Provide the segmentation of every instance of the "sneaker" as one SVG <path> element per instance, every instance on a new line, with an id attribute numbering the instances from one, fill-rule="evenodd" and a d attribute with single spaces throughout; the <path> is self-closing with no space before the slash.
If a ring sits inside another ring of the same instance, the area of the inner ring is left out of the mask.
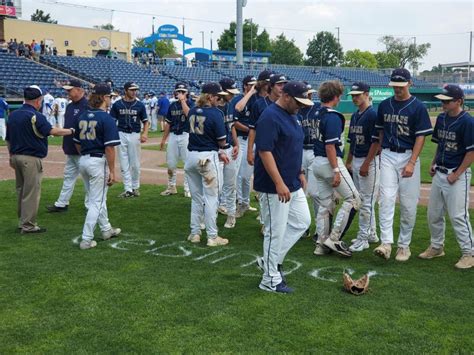
<path id="1" fill-rule="evenodd" d="M 360 252 L 364 250 L 369 248 L 369 244 L 368 240 L 358 239 L 357 238 L 349 248 L 350 251 L 355 252 Z"/>
<path id="2" fill-rule="evenodd" d="M 309 238 L 310 234 L 310 229 L 308 228 L 302 235 L 300 238 L 301 239 Z"/>
<path id="3" fill-rule="evenodd" d="M 371 235 L 370 235 L 368 239 L 368 242 L 371 244 L 378 243 L 379 241 L 379 237 L 375 234 Z"/>
<path id="4" fill-rule="evenodd" d="M 387 260 L 390 258 L 391 252 L 391 244 L 380 244 L 379 246 L 374 249 L 374 254 L 383 258 Z"/>
<path id="5" fill-rule="evenodd" d="M 121 229 L 119 228 L 111 228 L 110 230 L 103 232 L 102 233 L 102 238 L 103 240 L 107 240 L 117 236 L 121 233 Z"/>
<path id="6" fill-rule="evenodd" d="M 332 251 L 329 248 L 317 242 L 316 247 L 313 253 L 313 254 L 319 256 L 328 254 Z"/>
<path id="7" fill-rule="evenodd" d="M 200 235 L 198 234 L 192 235 L 194 234 L 190 234 L 187 238 L 188 241 L 192 243 L 199 243 L 200 241 Z"/>
<path id="8" fill-rule="evenodd" d="M 235 216 L 231 216 L 229 215 L 224 225 L 225 228 L 234 228 L 236 223 L 236 219 Z"/>
<path id="9" fill-rule="evenodd" d="M 436 257 L 441 257 L 445 255 L 443 247 L 439 248 L 435 248 L 430 245 L 425 251 L 418 255 L 418 258 L 425 259 L 432 259 Z"/>
<path id="10" fill-rule="evenodd" d="M 351 257 L 352 253 L 343 241 L 335 241 L 330 238 L 327 238 L 323 243 L 323 245 L 343 256 L 347 257 Z"/>
<path id="11" fill-rule="evenodd" d="M 461 269 L 468 269 L 473 267 L 474 265 L 474 257 L 473 257 L 470 255 L 463 255 L 455 265 L 456 268 Z"/>
<path id="12" fill-rule="evenodd" d="M 404 248 L 402 247 L 398 247 L 395 259 L 396 260 L 401 262 L 408 261 L 411 255 L 411 252 L 409 247 Z"/>
<path id="13" fill-rule="evenodd" d="M 47 211 L 51 213 L 58 212 L 66 212 L 68 210 L 68 206 L 67 205 L 63 207 L 59 207 L 55 205 L 51 205 L 46 207 Z"/>
<path id="14" fill-rule="evenodd" d="M 219 213 L 223 215 L 227 215 L 227 211 L 226 207 L 222 206 L 219 206 L 217 210 L 218 212 Z"/>
<path id="15" fill-rule="evenodd" d="M 249 209 L 249 205 L 239 204 L 237 208 L 236 214 L 236 218 L 240 218 L 244 216 L 245 212 Z"/>
<path id="16" fill-rule="evenodd" d="M 130 198 L 135 197 L 134 193 L 131 191 L 125 191 L 118 195 L 119 198 Z"/>
<path id="17" fill-rule="evenodd" d="M 139 197 L 140 196 L 140 192 L 139 189 L 134 189 L 133 188 L 132 193 L 135 197 Z"/>
<path id="18" fill-rule="evenodd" d="M 218 236 L 214 238 L 208 238 L 207 241 L 207 246 L 213 247 L 218 246 L 222 246 L 227 245 L 229 241 L 226 239 Z"/>
<path id="19" fill-rule="evenodd" d="M 269 292 L 280 293 L 286 294 L 294 292 L 294 289 L 290 287 L 287 286 L 285 282 L 282 281 L 282 282 L 275 287 L 275 289 L 270 288 L 265 285 L 261 284 L 259 284 L 259 289 Z"/>
<path id="20" fill-rule="evenodd" d="M 189 198 L 191 198 L 191 193 L 189 191 L 185 191 L 184 193 L 184 197 Z"/>
<path id="21" fill-rule="evenodd" d="M 177 191 L 176 186 L 168 186 L 167 189 L 160 193 L 161 196 L 168 196 L 172 195 L 177 194 Z"/>
<path id="22" fill-rule="evenodd" d="M 97 242 L 93 240 L 82 240 L 80 244 L 80 249 L 83 250 L 89 249 L 93 248 L 97 246 Z"/>
<path id="23" fill-rule="evenodd" d="M 46 228 L 37 226 L 33 229 L 27 229 L 29 230 L 21 229 L 21 234 L 35 234 L 44 233 L 48 230 Z"/>

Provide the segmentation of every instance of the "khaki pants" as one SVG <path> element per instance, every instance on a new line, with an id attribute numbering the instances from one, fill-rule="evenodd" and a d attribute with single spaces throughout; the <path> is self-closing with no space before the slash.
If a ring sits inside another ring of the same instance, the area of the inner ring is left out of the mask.
<path id="1" fill-rule="evenodd" d="M 19 219 L 19 228 L 25 231 L 33 230 L 38 228 L 36 221 L 41 193 L 41 183 L 43 172 L 42 163 L 41 159 L 36 157 L 23 155 L 12 155 L 12 163 L 15 170 L 16 180 L 16 187 L 18 202 L 17 212 Z"/>

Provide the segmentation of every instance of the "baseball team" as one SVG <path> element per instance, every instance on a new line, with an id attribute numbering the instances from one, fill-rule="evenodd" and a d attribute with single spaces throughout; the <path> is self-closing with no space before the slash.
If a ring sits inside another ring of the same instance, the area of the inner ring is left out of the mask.
<path id="1" fill-rule="evenodd" d="M 238 89 L 235 80 L 228 78 L 203 84 L 200 96 L 192 97 L 185 83 L 176 83 L 173 101 L 164 117 L 164 132 L 160 147 L 165 148 L 168 167 L 168 185 L 162 196 L 177 195 L 176 176 L 178 160 L 184 160 L 184 194 L 191 199 L 190 233 L 186 240 L 199 244 L 205 229 L 207 247 L 226 246 L 230 241 L 220 235 L 216 224 L 218 212 L 228 216 L 223 228 L 235 228 L 238 219 L 250 210 L 251 180 L 259 202 L 259 219 L 263 236 L 263 252 L 256 262 L 263 273 L 259 288 L 268 292 L 291 293 L 282 268 L 285 256 L 300 238 L 310 234 L 311 216 L 308 199 L 313 207 L 316 227 L 314 255 L 339 254 L 345 258 L 369 248 L 369 243 L 380 243 L 374 250 L 374 254 L 386 260 L 390 259 L 394 245 L 393 225 L 397 198 L 400 206 L 400 225 L 395 254 L 395 261 L 404 262 L 411 257 L 410 249 L 421 185 L 419 157 L 428 135 L 438 145 L 429 170 L 433 178 L 428 208 L 428 222 L 432 242 L 418 258 L 429 259 L 444 256 L 445 214 L 449 215 L 462 255 L 454 267 L 464 269 L 474 267 L 474 244 L 468 209 L 472 164 L 474 160 L 474 120 L 464 109 L 464 93 L 458 85 L 447 85 L 436 98 L 442 102 L 443 112 L 437 117 L 434 129 L 425 105 L 409 92 L 413 81 L 409 71 L 403 68 L 392 71 L 389 84 L 395 94 L 380 103 L 377 110 L 372 107 L 369 84 L 355 82 L 348 93 L 357 109 L 352 115 L 347 134 L 345 118 L 336 108 L 345 90 L 340 81 L 326 81 L 317 90 L 319 103 L 313 102 L 314 89 L 308 83 L 289 80 L 285 75 L 264 70 L 256 77 L 248 76 L 243 79 L 243 93 Z M 44 94 L 38 86 L 25 87 L 25 104 L 9 116 L 6 138 L 10 154 L 10 166 L 15 169 L 18 200 L 19 231 L 24 234 L 45 232 L 36 222 L 42 173 L 41 159 L 47 155 L 48 135 L 62 135 L 66 160 L 63 185 L 57 201 L 46 209 L 50 212 L 66 212 L 79 173 L 84 181 L 86 214 L 80 246 L 83 250 L 95 247 L 94 232 L 97 222 L 104 240 L 118 236 L 122 231 L 110 224 L 107 212 L 107 188 L 115 182 L 115 146 L 117 146 L 124 191 L 118 196 L 122 198 L 140 197 L 140 145 L 148 140 L 149 118 L 155 120 L 144 103 L 137 99 L 138 84 L 131 82 L 124 84 L 124 96 L 112 103 L 112 90 L 107 83 L 95 84 L 87 100 L 81 82 L 73 79 L 65 86 L 70 102 L 65 109 L 63 128 L 54 127 L 40 111 Z M 358 233 L 349 245 L 342 240 L 356 215 L 358 219 Z M 380 236 L 377 235 L 375 205 L 377 201 Z"/>

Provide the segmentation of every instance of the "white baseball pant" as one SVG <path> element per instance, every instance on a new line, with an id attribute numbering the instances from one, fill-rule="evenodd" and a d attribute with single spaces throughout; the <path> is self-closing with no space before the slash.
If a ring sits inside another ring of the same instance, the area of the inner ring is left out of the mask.
<path id="1" fill-rule="evenodd" d="M 469 214 L 469 198 L 471 175 L 471 170 L 467 169 L 452 186 L 447 180 L 448 175 L 437 171 L 432 181 L 428 210 L 428 221 L 431 237 L 431 246 L 438 249 L 444 246 L 445 234 L 445 213 L 447 212 L 463 255 L 474 255 L 474 244 L 471 224 Z"/>
<path id="2" fill-rule="evenodd" d="M 73 194 L 76 181 L 79 174 L 79 168 L 80 170 L 79 162 L 81 156 L 77 155 L 66 155 L 66 162 L 64 168 L 64 176 L 62 188 L 58 200 L 53 204 L 57 207 L 64 207 L 68 206 L 71 198 Z M 88 195 L 86 190 L 84 205 L 88 209 Z"/>
<path id="3" fill-rule="evenodd" d="M 354 157 L 352 162 L 353 180 L 355 186 L 359 193 L 361 200 L 361 205 L 359 211 L 359 230 L 357 236 L 358 239 L 367 240 L 371 236 L 376 236 L 375 204 L 377 200 L 379 191 L 380 171 L 380 160 L 379 156 L 376 156 L 369 166 L 368 176 L 363 177 L 359 175 L 361 165 L 365 162 L 365 158 Z"/>
<path id="4" fill-rule="evenodd" d="M 230 147 L 224 151 L 229 158 L 229 163 L 224 165 L 224 162 L 219 162 L 219 167 L 223 178 L 223 182 L 221 192 L 219 198 L 219 202 L 220 206 L 225 206 L 227 210 L 227 214 L 230 216 L 235 216 L 236 212 L 236 185 L 237 179 L 238 167 L 240 163 L 241 155 L 239 154 L 235 160 L 232 157 L 232 152 L 233 148 Z"/>
<path id="5" fill-rule="evenodd" d="M 401 176 L 402 171 L 411 158 L 412 150 L 401 153 L 393 152 L 388 149 L 383 149 L 381 155 L 380 182 L 379 213 L 379 219 L 381 243 L 386 244 L 391 244 L 394 242 L 393 233 L 393 223 L 397 193 L 400 201 L 400 231 L 398 241 L 398 247 L 406 248 L 411 244 L 412 232 L 416 221 L 417 207 L 420 191 L 421 184 L 420 179 L 420 162 L 418 158 L 414 168 L 413 175 L 409 178 Z"/>
<path id="6" fill-rule="evenodd" d="M 219 171 L 219 165 L 218 152 L 214 151 L 196 152 L 198 151 L 189 151 L 185 164 L 185 173 L 187 174 L 189 186 L 192 198 L 191 203 L 191 216 L 190 221 L 191 235 L 201 234 L 200 229 L 200 225 L 202 221 L 202 216 L 204 216 L 204 222 L 206 226 L 207 238 L 214 239 L 218 234 L 217 224 L 216 224 L 220 181 L 222 181 Z"/>
<path id="7" fill-rule="evenodd" d="M 131 133 L 119 132 L 120 139 L 121 143 L 119 147 L 119 157 L 121 169 L 121 173 L 125 191 L 131 191 L 140 187 L 140 158 L 141 152 L 140 137 L 140 133 Z"/>
<path id="8" fill-rule="evenodd" d="M 156 108 L 155 108 L 151 110 L 151 125 L 150 130 L 152 131 L 156 131 L 157 129 L 157 124 L 158 120 L 157 117 L 157 113 L 158 113 Z"/>
<path id="9" fill-rule="evenodd" d="M 63 113 L 59 113 L 57 116 L 57 124 L 59 128 L 63 128 L 64 126 L 65 114 Z"/>
<path id="10" fill-rule="evenodd" d="M 360 197 L 356 188 L 342 159 L 338 157 L 337 161 L 341 176 L 341 181 L 337 188 L 332 186 L 334 173 L 328 159 L 325 157 L 316 156 L 312 166 L 313 174 L 316 179 L 317 189 L 318 193 L 316 198 L 319 205 L 319 208 L 316 220 L 317 222 L 317 232 L 321 241 L 325 240 L 329 237 L 333 240 L 339 240 L 347 225 L 350 215 L 352 209 L 358 210 L 360 206 Z M 335 190 L 342 200 L 342 205 L 339 209 L 333 223 L 332 230 L 330 224 L 330 215 L 334 215 L 334 203 L 333 196 Z"/>
<path id="11" fill-rule="evenodd" d="M 239 163 L 237 179 L 237 200 L 239 204 L 246 205 L 250 204 L 251 179 L 253 172 L 253 166 L 249 165 L 246 158 L 247 154 L 248 140 L 243 138 L 244 137 L 238 136 L 239 144 Z"/>
<path id="12" fill-rule="evenodd" d="M 184 131 L 181 135 L 177 135 L 171 132 L 169 136 L 166 154 L 168 169 L 168 186 L 176 186 L 176 172 L 178 160 L 180 159 L 184 162 L 186 162 L 188 151 L 187 147 L 189 138 L 189 133 L 185 132 Z M 184 183 L 184 188 L 185 192 L 189 192 L 189 189 L 187 175 L 185 172 Z"/>
<path id="13" fill-rule="evenodd" d="M 2 140 L 5 140 L 6 136 L 6 119 L 4 118 L 0 118 L 0 136 Z"/>
<path id="14" fill-rule="evenodd" d="M 52 127 L 55 127 L 57 125 L 56 118 L 54 115 L 48 115 L 47 118 L 48 122 L 50 123 Z"/>
<path id="15" fill-rule="evenodd" d="M 315 157 L 313 149 L 304 149 L 303 152 L 302 166 L 302 170 L 304 170 L 306 179 L 307 179 L 307 184 L 306 193 L 311 199 L 313 203 L 314 215 L 316 219 L 319 207 L 316 196 L 318 195 L 316 179 L 313 173 L 312 166 Z"/>
<path id="16" fill-rule="evenodd" d="M 101 158 L 93 157 L 85 155 L 80 157 L 79 165 L 80 173 L 84 181 L 84 185 L 89 198 L 89 205 L 83 229 L 82 238 L 84 240 L 92 240 L 94 237 L 94 232 L 96 224 L 98 223 L 101 231 L 104 232 L 109 230 L 112 228 L 108 218 L 108 215 L 106 203 L 108 187 L 107 184 L 108 174 L 109 176 L 108 165 L 105 156 Z"/>
<path id="17" fill-rule="evenodd" d="M 282 282 L 281 275 L 277 266 L 283 264 L 285 258 L 288 252 L 310 226 L 311 222 L 311 217 L 308 205 L 304 191 L 300 188 L 299 190 L 292 192 L 290 201 L 286 203 L 280 202 L 277 194 L 263 193 L 259 193 L 259 198 L 261 217 L 264 224 L 263 256 L 264 264 L 264 270 L 261 282 L 261 285 L 274 290 L 278 284 Z"/>

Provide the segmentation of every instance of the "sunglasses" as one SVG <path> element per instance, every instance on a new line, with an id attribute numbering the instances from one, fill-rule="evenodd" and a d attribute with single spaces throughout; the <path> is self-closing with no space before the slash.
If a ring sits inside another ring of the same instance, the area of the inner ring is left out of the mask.
<path id="1" fill-rule="evenodd" d="M 449 99 L 451 100 L 441 100 L 441 103 L 444 104 L 449 104 L 451 102 L 457 101 L 453 99 Z"/>

